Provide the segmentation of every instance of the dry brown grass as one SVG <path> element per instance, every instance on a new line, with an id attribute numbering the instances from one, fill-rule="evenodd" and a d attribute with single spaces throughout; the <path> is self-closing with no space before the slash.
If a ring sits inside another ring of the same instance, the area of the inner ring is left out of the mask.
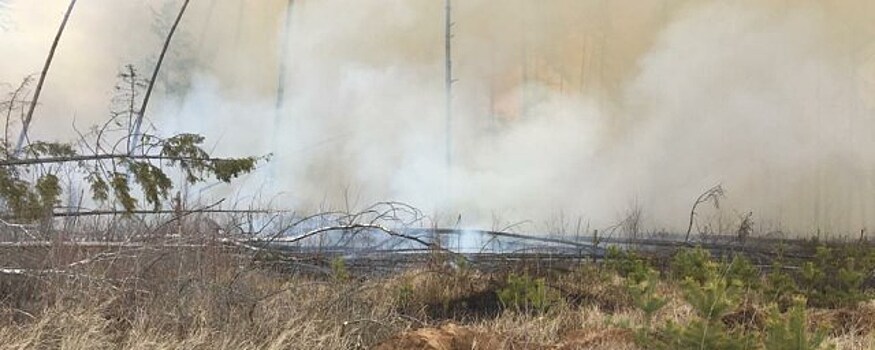
<path id="1" fill-rule="evenodd" d="M 300 275 L 290 275 L 259 268 L 246 257 L 220 247 L 197 250 L 149 249 L 126 253 L 127 257 L 92 263 L 85 268 L 68 269 L 61 273 L 37 273 L 35 268 L 24 275 L 0 275 L 3 285 L 1 302 L 0 347 L 12 349 L 109 349 L 122 348 L 177 349 L 346 349 L 373 343 L 407 327 L 408 322 L 392 316 L 394 310 L 374 304 L 363 291 L 365 284 L 354 282 L 342 283 Z M 68 261 L 53 266 L 69 266 Z"/>
<path id="2" fill-rule="evenodd" d="M 38 269 L 55 268 L 57 273 L 14 275 L 0 273 L 0 349 L 352 349 L 356 348 L 493 349 L 637 349 L 630 328 L 642 325 L 645 319 L 622 291 L 622 281 L 588 266 L 563 274 L 545 274 L 550 285 L 565 297 L 544 313 L 522 312 L 500 309 L 495 293 L 504 276 L 501 272 L 484 273 L 471 269 L 451 269 L 435 264 L 405 271 L 387 277 L 338 279 L 264 267 L 249 256 L 225 247 L 204 243 L 199 249 L 141 248 L 135 251 L 113 251 L 113 258 L 70 267 L 70 263 L 92 256 L 97 252 L 57 250 L 43 252 L 52 260 L 20 257 L 11 267 Z M 875 347 L 875 338 L 871 333 L 875 316 L 871 303 L 854 310 L 812 311 L 811 321 L 836 325 L 829 341 L 840 349 L 867 349 Z M 676 286 L 665 283 L 659 285 L 659 294 L 669 298 L 669 304 L 655 315 L 655 324 L 683 323 L 693 315 Z M 736 315 L 742 324 L 753 316 L 743 313 Z"/>

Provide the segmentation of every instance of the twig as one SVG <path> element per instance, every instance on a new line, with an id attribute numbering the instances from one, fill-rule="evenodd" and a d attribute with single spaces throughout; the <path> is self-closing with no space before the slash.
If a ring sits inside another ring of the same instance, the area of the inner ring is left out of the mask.
<path id="1" fill-rule="evenodd" d="M 16 224 L 8 222 L 0 218 L 0 223 L 1 223 L 6 226 L 11 228 L 15 228 L 20 230 L 25 234 L 31 238 L 35 240 L 38 240 L 38 238 L 29 232 L 29 231 L 25 226 L 25 225 L 20 224 Z"/>

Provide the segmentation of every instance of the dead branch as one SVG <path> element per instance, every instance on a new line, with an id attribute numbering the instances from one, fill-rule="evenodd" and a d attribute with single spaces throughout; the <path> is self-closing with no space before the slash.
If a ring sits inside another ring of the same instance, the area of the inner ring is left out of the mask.
<path id="1" fill-rule="evenodd" d="M 740 222 L 736 232 L 739 241 L 743 242 L 752 235 L 754 231 L 753 212 L 748 212 L 740 216 Z"/>
<path id="2" fill-rule="evenodd" d="M 7 227 L 19 230 L 32 239 L 37 240 L 37 237 L 31 233 L 28 229 L 26 225 L 19 224 L 13 223 L 8 222 L 2 219 L 0 219 L 0 224 L 2 224 Z"/>
<path id="3" fill-rule="evenodd" d="M 116 210 L 92 210 L 94 211 L 70 212 L 55 212 L 51 215 L 56 218 L 69 217 L 107 216 L 134 215 L 176 215 L 181 212 L 174 210 L 136 210 L 132 211 Z M 249 210 L 221 209 L 200 209 L 198 210 L 184 211 L 181 215 L 189 215 L 197 213 L 212 214 L 270 214 L 280 212 L 275 210 L 257 210 L 253 209 Z"/>
<path id="4" fill-rule="evenodd" d="M 100 282 L 115 290 L 119 290 L 121 289 L 113 285 L 112 280 L 104 278 L 96 277 L 85 274 L 76 273 L 68 271 L 56 269 L 43 269 L 39 270 L 33 269 L 11 268 L 0 268 L 0 275 L 12 275 L 36 278 L 51 276 L 65 277 L 73 279 L 80 279 L 87 280 L 91 282 Z"/>
<path id="5" fill-rule="evenodd" d="M 155 155 L 107 154 L 93 154 L 89 155 L 82 155 L 59 157 L 48 157 L 20 159 L 9 159 L 0 161 L 0 166 L 20 166 L 67 163 L 108 160 L 112 159 L 117 160 L 147 160 L 170 161 L 200 161 L 213 162 L 220 161 L 227 158 L 217 158 L 213 157 L 205 158 L 179 157 L 173 156 Z"/>
<path id="6" fill-rule="evenodd" d="M 65 247 L 88 248 L 122 248 L 137 249 L 150 248 L 154 249 L 175 248 L 183 248 L 198 249 L 207 247 L 207 244 L 185 243 L 150 243 L 134 242 L 112 241 L 65 241 L 61 242 L 53 241 L 6 242 L 0 241 L 0 248 L 23 248 L 27 247 L 34 248 L 45 248 L 57 246 Z"/>
<path id="7" fill-rule="evenodd" d="M 684 243 L 689 243 L 690 234 L 695 220 L 696 210 L 700 204 L 711 202 L 714 204 L 715 208 L 719 208 L 719 200 L 725 196 L 725 192 L 721 185 L 718 184 L 704 192 L 697 198 L 692 207 L 689 218 L 689 223 L 685 238 Z"/>
<path id="8" fill-rule="evenodd" d="M 516 233 L 493 231 L 467 230 L 470 232 L 482 234 L 495 237 L 503 237 L 548 243 L 552 243 L 571 246 L 579 248 L 594 250 L 598 249 L 595 245 L 588 243 L 584 243 L 548 237 L 544 237 L 532 235 L 525 235 Z M 434 229 L 434 233 L 442 234 L 455 233 L 461 230 L 449 229 Z"/>
<path id="9" fill-rule="evenodd" d="M 299 242 L 306 239 L 323 233 L 337 231 L 346 231 L 368 229 L 380 231 L 391 236 L 405 239 L 413 241 L 426 247 L 432 248 L 435 244 L 424 240 L 418 237 L 402 233 L 397 232 L 384 226 L 376 224 L 351 224 L 349 225 L 345 225 L 325 227 L 315 229 L 294 237 L 280 237 L 270 240 L 270 242 L 283 243 L 289 244 Z M 254 238 L 249 241 L 256 242 L 262 241 L 258 238 Z"/>
<path id="10" fill-rule="evenodd" d="M 23 79 L 17 88 L 11 93 L 9 102 L 5 102 L 6 108 L 3 145 L 5 148 L 6 158 L 10 158 L 10 151 L 9 147 L 11 146 L 8 142 L 10 138 L 9 135 L 13 111 L 15 110 L 17 105 L 27 103 L 22 96 L 26 94 L 26 89 L 32 81 L 33 77 L 34 76 L 30 75 Z"/>
<path id="11" fill-rule="evenodd" d="M 81 260 L 71 263 L 66 266 L 69 268 L 73 268 L 81 266 L 90 264 L 96 262 L 108 260 L 110 259 L 115 260 L 120 254 L 113 252 L 102 252 Z"/>

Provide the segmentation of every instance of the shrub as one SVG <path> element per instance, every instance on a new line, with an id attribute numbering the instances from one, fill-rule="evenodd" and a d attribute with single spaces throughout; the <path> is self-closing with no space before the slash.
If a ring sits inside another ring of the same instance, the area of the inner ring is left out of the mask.
<path id="1" fill-rule="evenodd" d="M 350 275 L 346 266 L 345 260 L 341 257 L 336 257 L 330 261 L 330 266 L 332 273 L 332 277 L 337 281 L 342 282 L 346 281 L 350 279 Z"/>
<path id="2" fill-rule="evenodd" d="M 563 299 L 573 305 L 591 305 L 608 312 L 614 312 L 632 306 L 633 301 L 628 292 L 627 279 L 618 278 L 616 273 L 602 265 L 583 263 L 568 273 L 563 273 L 560 278 L 549 281 L 548 286 L 560 294 Z"/>
<path id="3" fill-rule="evenodd" d="M 739 282 L 746 288 L 758 291 L 762 289 L 762 272 L 747 258 L 740 255 L 734 255 L 730 261 L 726 265 L 727 277 L 732 280 Z"/>
<path id="4" fill-rule="evenodd" d="M 652 268 L 646 260 L 633 252 L 622 250 L 614 246 L 608 248 L 606 255 L 605 265 L 608 269 L 613 271 L 625 278 L 631 279 L 635 284 L 648 278 Z"/>
<path id="5" fill-rule="evenodd" d="M 782 316 L 773 305 L 772 316 L 768 323 L 764 337 L 764 348 L 770 350 L 812 350 L 824 348 L 823 344 L 825 337 L 825 333 L 821 331 L 811 334 L 807 331 L 806 303 L 805 299 L 800 298 L 796 298 L 792 307 L 786 314 Z"/>
<path id="6" fill-rule="evenodd" d="M 771 270 L 766 276 L 763 290 L 763 294 L 765 301 L 775 303 L 782 309 L 785 309 L 791 305 L 793 301 L 793 297 L 799 293 L 798 287 L 794 278 L 784 270 L 783 262 L 779 260 L 772 264 Z"/>
<path id="7" fill-rule="evenodd" d="M 755 344 L 751 337 L 746 337 L 726 329 L 722 319 L 739 304 L 742 287 L 740 282 L 721 276 L 712 262 L 700 251 L 693 250 L 688 254 L 684 254 L 674 262 L 682 268 L 688 268 L 687 272 L 692 275 L 685 278 L 682 284 L 685 300 L 695 312 L 697 318 L 684 325 L 671 323 L 659 330 L 647 333 L 639 333 L 638 341 L 640 346 L 647 349 L 753 349 Z"/>
<path id="8" fill-rule="evenodd" d="M 693 249 L 683 249 L 677 252 L 672 259 L 670 266 L 671 275 L 675 280 L 682 281 L 689 278 L 700 284 L 704 284 L 710 275 L 717 272 L 718 264 L 712 261 L 710 252 L 698 247 Z"/>
<path id="9" fill-rule="evenodd" d="M 672 259 L 670 268 L 671 274 L 675 280 L 681 281 L 690 278 L 702 285 L 711 278 L 711 275 L 719 275 L 731 282 L 739 284 L 746 288 L 757 290 L 761 289 L 761 282 L 760 271 L 746 258 L 740 255 L 735 255 L 728 261 L 715 261 L 707 250 L 698 247 L 693 249 L 684 249 L 678 252 Z"/>
<path id="10" fill-rule="evenodd" d="M 832 248 L 821 246 L 816 249 L 814 260 L 803 263 L 799 276 L 799 289 L 808 299 L 809 306 L 834 308 L 852 306 L 869 298 L 869 294 L 864 287 L 865 278 L 875 269 L 871 249 L 847 246 Z"/>
<path id="11" fill-rule="evenodd" d="M 667 304 L 668 300 L 658 295 L 657 288 L 659 275 L 656 271 L 650 270 L 645 279 L 637 283 L 628 281 L 628 290 L 634 302 L 635 306 L 644 313 L 645 323 L 643 327 L 635 330 L 637 341 L 642 344 L 646 344 L 649 338 L 653 336 L 652 332 L 652 323 L 655 313 L 661 309 Z"/>
<path id="12" fill-rule="evenodd" d="M 503 307 L 517 310 L 518 311 L 534 311 L 541 312 L 545 311 L 556 302 L 556 298 L 548 293 L 544 278 L 534 279 L 527 275 L 520 275 L 510 274 L 507 278 L 505 286 L 497 291 L 498 298 Z"/>
<path id="13" fill-rule="evenodd" d="M 402 284 L 396 289 L 397 304 L 402 308 L 409 306 L 413 300 L 415 295 L 415 291 L 413 286 L 408 282 Z"/>

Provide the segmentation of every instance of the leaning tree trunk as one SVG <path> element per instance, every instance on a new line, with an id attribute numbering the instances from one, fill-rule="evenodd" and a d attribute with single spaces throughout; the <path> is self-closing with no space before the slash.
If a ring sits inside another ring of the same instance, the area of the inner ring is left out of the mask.
<path id="1" fill-rule="evenodd" d="M 173 37 L 190 1 L 191 0 L 185 0 L 166 38 L 150 80 L 140 109 L 133 126 L 133 130 L 129 144 L 128 153 L 133 153 L 139 145 L 141 134 L 141 127 L 154 87 L 156 81 L 165 57 Z"/>
<path id="2" fill-rule="evenodd" d="M 60 26 L 57 32 L 42 70 L 27 113 L 22 122 L 22 129 L 15 147 L 15 157 L 19 156 L 22 151 L 33 116 L 37 104 L 46 78 L 57 48 L 77 0 L 71 0 Z"/>

